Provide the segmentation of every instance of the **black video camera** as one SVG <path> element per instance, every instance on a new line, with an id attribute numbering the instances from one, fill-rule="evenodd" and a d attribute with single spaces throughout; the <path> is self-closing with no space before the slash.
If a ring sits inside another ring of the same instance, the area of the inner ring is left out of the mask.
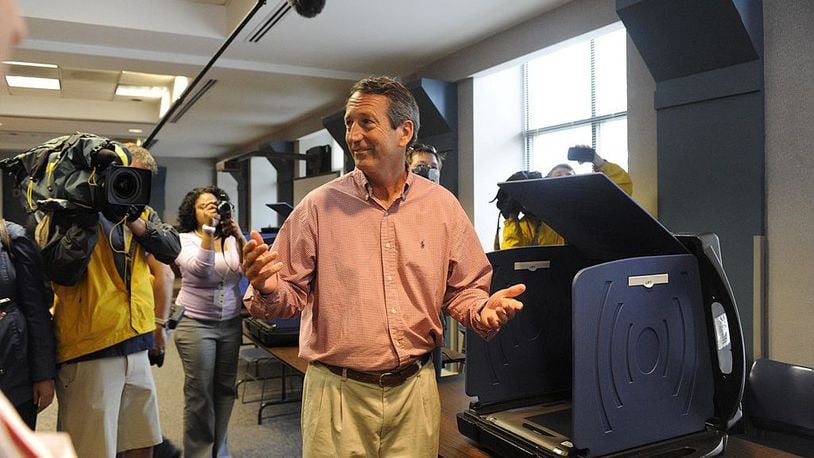
<path id="1" fill-rule="evenodd" d="M 226 234 L 223 233 L 223 222 L 226 221 L 231 220 L 233 212 L 234 206 L 228 199 L 227 195 L 219 195 L 217 200 L 215 204 L 216 206 L 216 211 L 220 219 L 219 223 L 216 227 L 215 237 L 222 237 Z"/>
<path id="2" fill-rule="evenodd" d="M 148 204 L 150 199 L 152 174 L 150 170 L 116 164 L 112 164 L 105 170 L 105 177 L 103 186 L 104 198 L 104 205 L 123 205 L 128 206 L 132 205 L 143 206 Z"/>
<path id="3" fill-rule="evenodd" d="M 221 219 L 221 221 L 231 219 L 234 206 L 230 201 L 226 200 L 220 200 L 216 202 L 216 210 Z"/>
<path id="4" fill-rule="evenodd" d="M 596 154 L 594 148 L 582 145 L 577 145 L 568 149 L 567 156 L 568 160 L 575 161 L 582 163 L 589 162 L 593 162 Z"/>

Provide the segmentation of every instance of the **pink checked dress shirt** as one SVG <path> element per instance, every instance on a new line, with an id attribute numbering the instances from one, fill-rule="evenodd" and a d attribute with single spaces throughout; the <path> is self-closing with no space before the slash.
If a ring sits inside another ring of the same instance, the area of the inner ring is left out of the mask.
<path id="1" fill-rule="evenodd" d="M 401 366 L 441 345 L 443 329 L 439 314 L 442 310 L 487 339 L 491 334 L 480 321 L 478 312 L 487 299 L 492 271 L 471 223 L 455 197 L 441 186 L 409 173 L 402 193 L 389 208 L 384 208 L 372 197 L 371 188 L 364 174 L 357 169 L 309 193 L 286 220 L 273 245 L 283 265 L 278 290 L 266 296 L 258 294 L 250 287 L 243 300 L 252 315 L 263 318 L 292 317 L 301 312 L 300 355 L 303 359 L 365 371 L 389 370 Z"/>

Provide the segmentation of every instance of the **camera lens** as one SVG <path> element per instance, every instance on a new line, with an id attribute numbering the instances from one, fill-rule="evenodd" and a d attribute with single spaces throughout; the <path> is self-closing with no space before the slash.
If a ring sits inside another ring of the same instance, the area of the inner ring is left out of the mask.
<path id="1" fill-rule="evenodd" d="M 217 212 L 222 218 L 227 219 L 231 217 L 231 213 L 232 207 L 231 202 L 223 200 L 217 203 Z"/>
<path id="2" fill-rule="evenodd" d="M 141 188 L 140 183 L 140 178 L 138 175 L 131 173 L 120 173 L 116 175 L 114 180 L 111 184 L 113 192 L 116 198 L 124 201 L 128 201 L 134 198 L 139 192 Z"/>

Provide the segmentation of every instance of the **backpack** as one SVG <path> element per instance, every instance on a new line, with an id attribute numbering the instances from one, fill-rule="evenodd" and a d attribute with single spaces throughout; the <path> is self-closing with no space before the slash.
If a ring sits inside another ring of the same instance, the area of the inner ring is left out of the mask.
<path id="1" fill-rule="evenodd" d="M 101 171 L 113 162 L 128 166 L 131 160 L 130 153 L 122 144 L 93 134 L 83 133 L 76 134 L 54 138 L 23 153 L 0 162 L 0 168 L 4 169 L 12 178 L 14 185 L 23 192 L 23 206 L 28 213 L 62 210 L 96 209 L 102 197 L 96 185 L 97 169 Z"/>
<path id="2" fill-rule="evenodd" d="M 96 186 L 100 177 L 96 170 L 103 171 L 111 164 L 130 165 L 131 154 L 123 144 L 93 134 L 76 132 L 75 134 L 57 137 L 16 156 L 0 161 L 0 168 L 6 171 L 11 178 L 13 185 L 21 191 L 23 208 L 30 214 L 34 214 L 37 225 L 34 232 L 36 241 L 41 248 L 46 244 L 49 237 L 51 219 L 55 211 L 97 210 L 104 202 L 105 197 L 101 186 Z"/>

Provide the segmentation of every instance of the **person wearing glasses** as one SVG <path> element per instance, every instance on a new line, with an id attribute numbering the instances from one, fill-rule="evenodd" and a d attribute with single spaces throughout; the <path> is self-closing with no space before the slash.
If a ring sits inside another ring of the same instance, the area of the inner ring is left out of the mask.
<path id="1" fill-rule="evenodd" d="M 311 192 L 297 206 L 281 228 L 272 248 L 264 244 L 260 234 L 254 230 L 244 249 L 244 272 L 251 283 L 243 300 L 254 317 L 269 319 L 301 315 L 299 356 L 309 362 L 303 385 L 302 416 L 303 456 L 438 456 L 440 429 L 440 400 L 431 353 L 443 343 L 442 310 L 486 339 L 492 336 L 523 307 L 516 299 L 526 288 L 520 284 L 489 294 L 492 270 L 469 219 L 454 194 L 410 172 L 404 159 L 419 130 L 418 104 L 405 86 L 389 77 L 369 77 L 354 84 L 345 105 L 345 138 L 357 168 Z"/>
<path id="2" fill-rule="evenodd" d="M 409 169 L 414 173 L 439 184 L 443 157 L 432 145 L 421 144 L 415 143 L 407 151 L 406 159 Z"/>

